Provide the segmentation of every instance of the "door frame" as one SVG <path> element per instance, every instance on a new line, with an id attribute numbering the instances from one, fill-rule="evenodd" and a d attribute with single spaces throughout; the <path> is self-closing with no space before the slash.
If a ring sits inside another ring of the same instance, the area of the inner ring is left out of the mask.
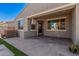
<path id="1" fill-rule="evenodd" d="M 37 36 L 39 36 L 39 30 L 38 32 L 39 29 L 39 25 L 38 27 L 39 21 L 45 22 L 41 20 L 38 20 L 37 23 Z M 42 24 L 42 34 L 43 32 L 43 22 Z"/>
<path id="2" fill-rule="evenodd" d="M 38 35 L 38 20 L 37 22 L 37 37 Z"/>

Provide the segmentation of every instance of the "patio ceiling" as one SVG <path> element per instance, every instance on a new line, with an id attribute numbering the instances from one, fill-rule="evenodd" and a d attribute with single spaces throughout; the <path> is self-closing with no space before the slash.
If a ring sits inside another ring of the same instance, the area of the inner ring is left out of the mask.
<path id="1" fill-rule="evenodd" d="M 37 18 L 47 15 L 55 14 L 54 15 L 58 14 L 62 13 L 60 14 L 66 13 L 70 13 L 68 12 L 72 11 L 73 8 L 75 8 L 75 4 L 67 4 L 67 5 L 59 7 L 45 11 L 39 13 L 29 16 L 27 16 L 28 20 L 30 18 Z"/>
<path id="2" fill-rule="evenodd" d="M 44 19 L 42 20 L 46 19 L 53 18 L 57 16 L 61 16 L 61 14 L 64 18 L 64 16 L 72 13 L 74 9 L 75 8 L 72 9 L 61 11 L 54 13 L 49 14 L 36 17 L 32 17 L 35 19 L 41 20 Z"/>

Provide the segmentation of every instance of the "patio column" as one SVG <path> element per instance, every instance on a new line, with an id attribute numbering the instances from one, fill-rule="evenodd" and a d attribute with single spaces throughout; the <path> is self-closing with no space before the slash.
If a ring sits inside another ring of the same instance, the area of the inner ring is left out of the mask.
<path id="1" fill-rule="evenodd" d="M 72 14 L 72 38 L 74 43 L 78 45 L 79 45 L 79 4 L 76 4 L 76 7 Z"/>
<path id="2" fill-rule="evenodd" d="M 28 31 L 28 20 L 27 17 L 24 21 L 24 31 Z"/>

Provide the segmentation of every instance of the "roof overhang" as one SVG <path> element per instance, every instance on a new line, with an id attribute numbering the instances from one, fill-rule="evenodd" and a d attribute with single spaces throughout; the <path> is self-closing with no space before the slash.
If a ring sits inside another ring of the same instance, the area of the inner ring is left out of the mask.
<path id="1" fill-rule="evenodd" d="M 28 16 L 27 17 L 27 18 L 31 18 L 38 17 L 49 14 L 54 13 L 65 10 L 71 9 L 75 7 L 76 5 L 74 2 L 73 4 L 69 4 L 65 5 L 55 8 L 48 10 L 38 13 Z"/>

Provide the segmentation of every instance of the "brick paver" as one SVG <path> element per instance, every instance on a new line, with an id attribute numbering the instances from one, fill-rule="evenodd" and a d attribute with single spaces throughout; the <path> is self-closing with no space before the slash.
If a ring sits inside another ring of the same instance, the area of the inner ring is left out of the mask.
<path id="1" fill-rule="evenodd" d="M 68 45 L 71 43 L 70 40 L 64 39 L 53 38 L 43 37 L 33 37 L 31 38 L 26 39 L 18 38 L 14 38 L 4 39 L 4 40 L 13 45 L 19 49 L 24 52 L 28 55 L 35 56 L 70 56 L 77 55 L 79 54 L 74 54 L 69 51 L 68 49 Z"/>

